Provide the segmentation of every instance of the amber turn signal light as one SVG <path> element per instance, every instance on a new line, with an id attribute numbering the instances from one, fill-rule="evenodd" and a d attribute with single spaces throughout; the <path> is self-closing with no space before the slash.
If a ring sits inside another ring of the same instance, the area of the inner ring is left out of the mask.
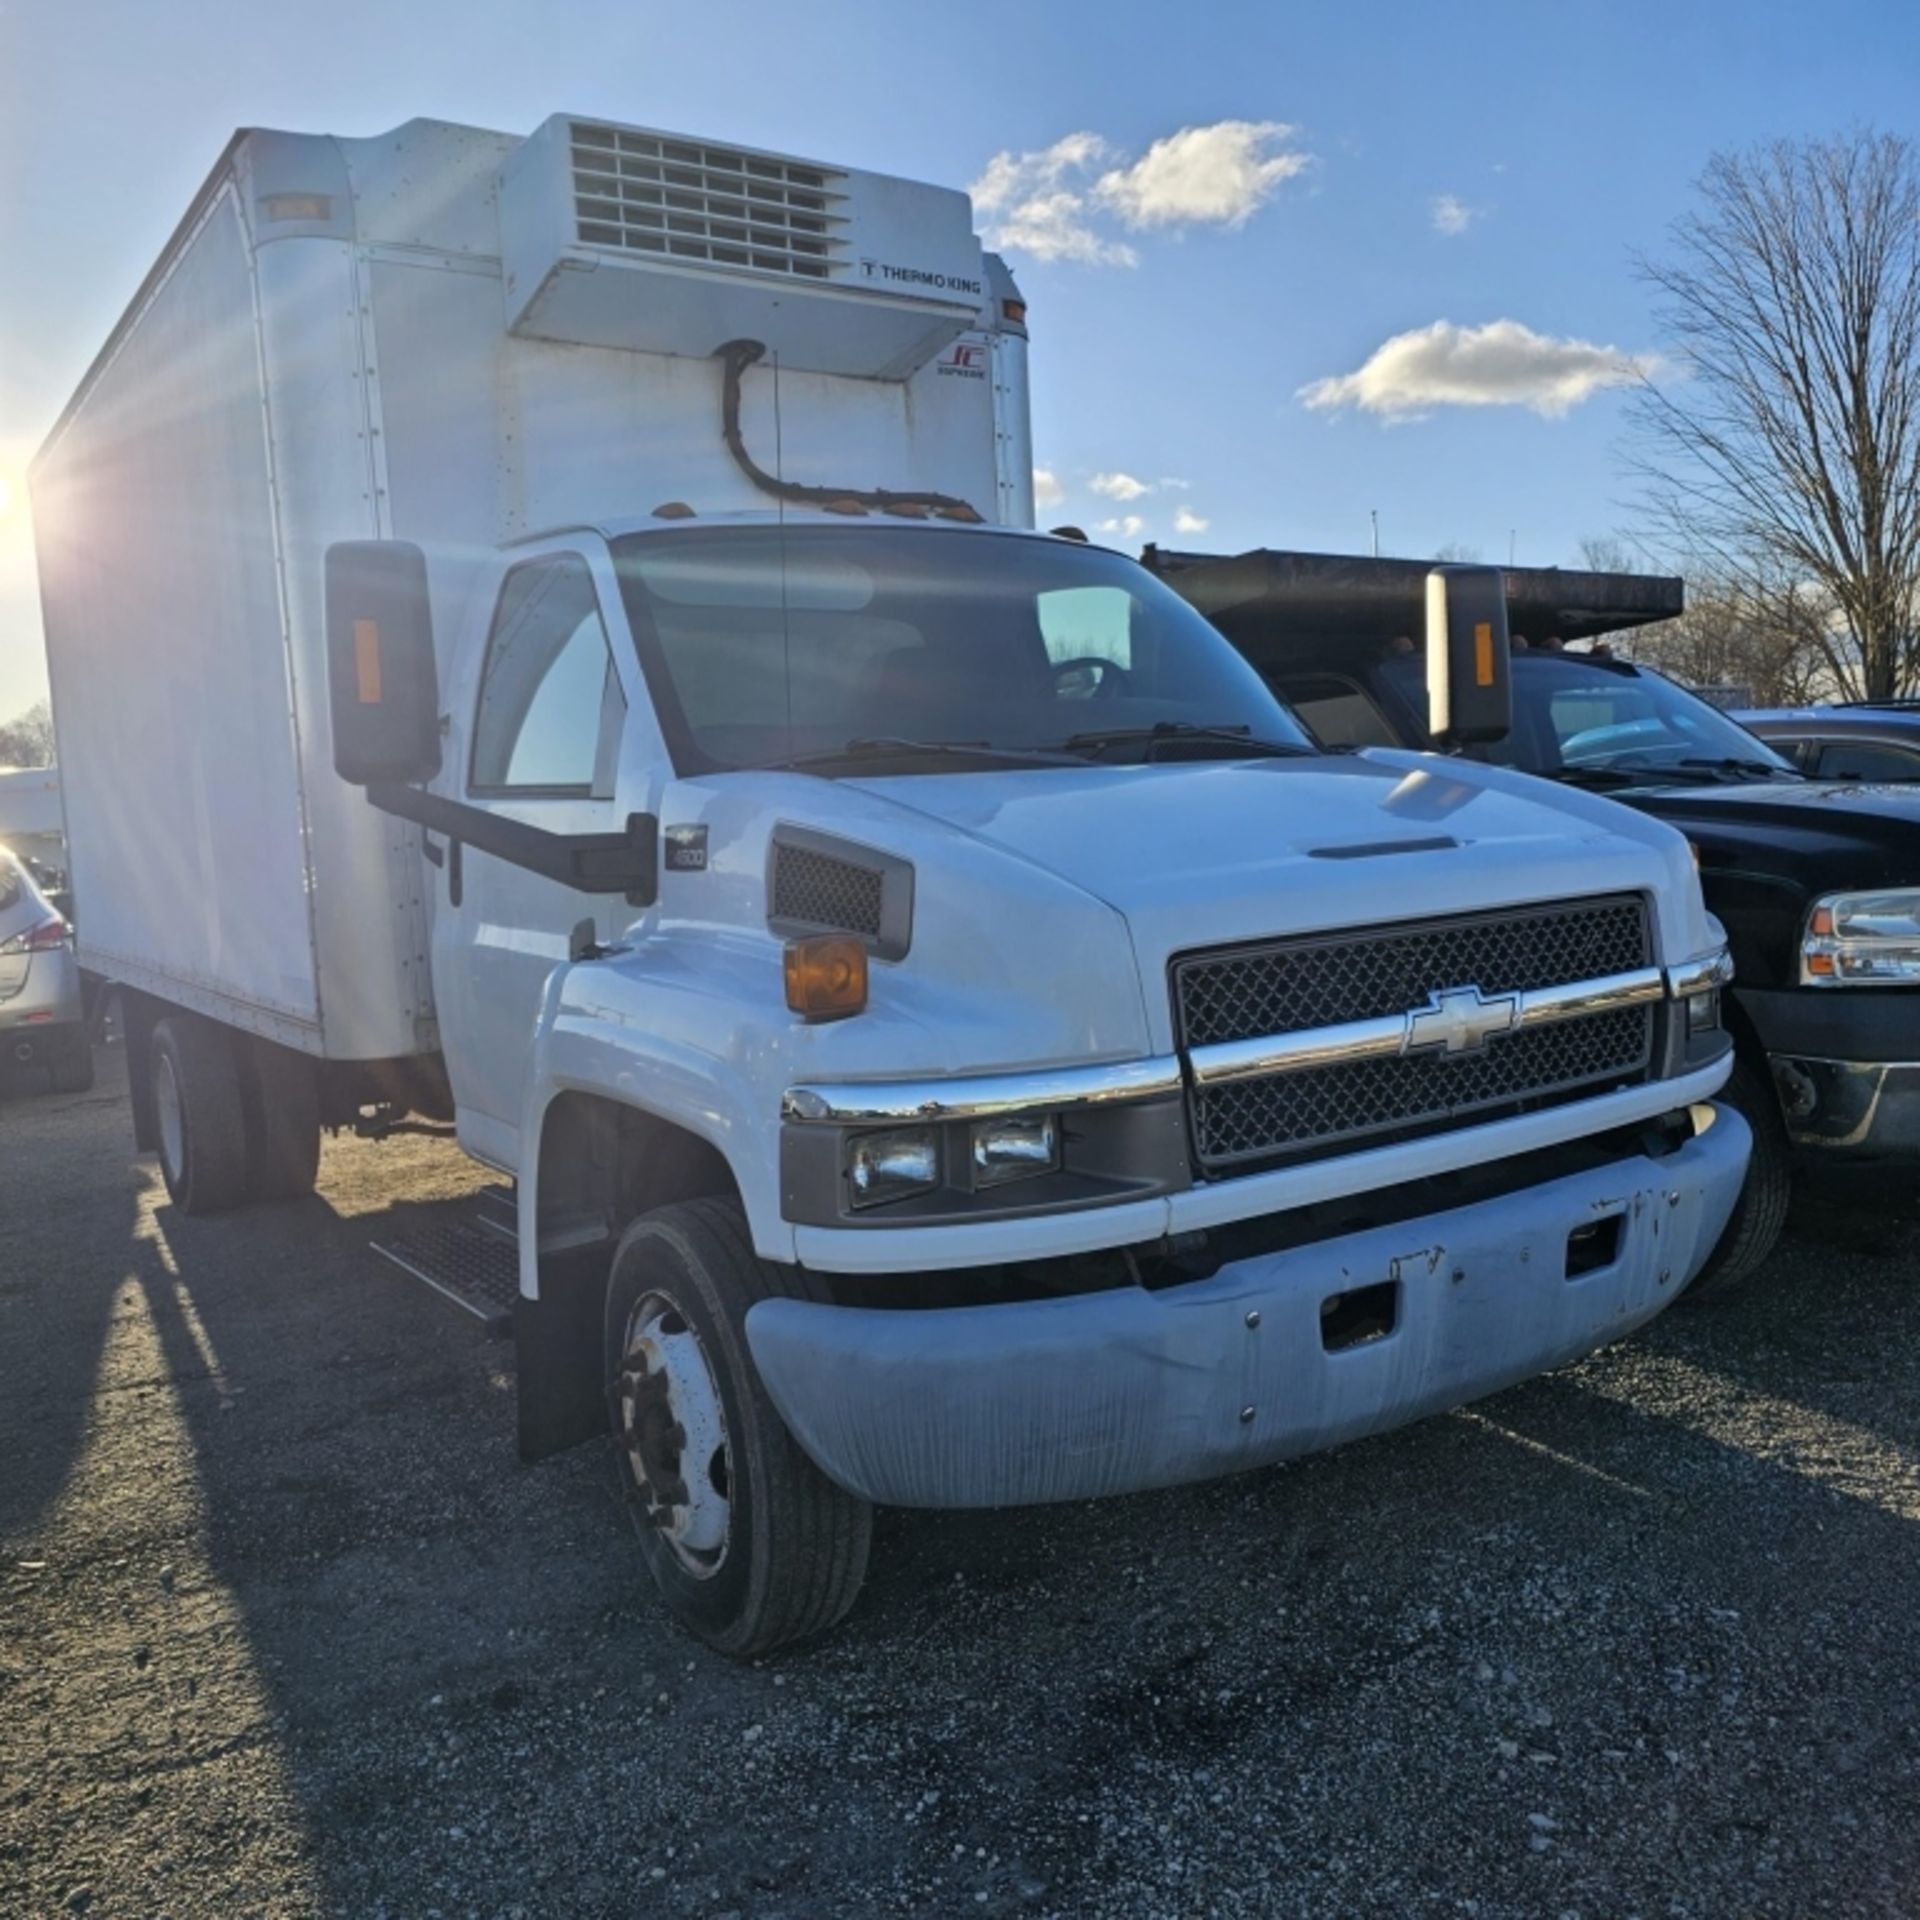
<path id="1" fill-rule="evenodd" d="M 866 945 L 859 939 L 845 936 L 823 936 L 788 942 L 784 955 L 786 999 L 791 1010 L 813 1021 L 842 1018 L 864 1011 L 868 997 L 868 962 Z"/>

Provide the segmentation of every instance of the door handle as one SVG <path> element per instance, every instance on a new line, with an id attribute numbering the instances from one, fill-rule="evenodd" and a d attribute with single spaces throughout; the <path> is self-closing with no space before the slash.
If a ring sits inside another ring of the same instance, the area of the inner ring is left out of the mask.
<path id="1" fill-rule="evenodd" d="M 462 842 L 450 838 L 443 846 L 433 841 L 430 836 L 423 834 L 421 840 L 424 857 L 436 868 L 446 867 L 449 905 L 457 907 L 461 904 L 463 892 Z"/>

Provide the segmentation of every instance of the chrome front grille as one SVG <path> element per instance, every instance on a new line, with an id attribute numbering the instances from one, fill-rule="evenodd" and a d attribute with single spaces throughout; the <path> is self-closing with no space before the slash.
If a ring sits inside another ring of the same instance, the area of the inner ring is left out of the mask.
<path id="1" fill-rule="evenodd" d="M 1456 1126 L 1645 1080 L 1654 1071 L 1656 1023 L 1664 989 L 1652 961 L 1647 903 L 1637 896 L 1613 896 L 1186 955 L 1172 968 L 1176 1013 L 1191 1072 L 1194 1149 L 1202 1168 L 1220 1172 Z"/>

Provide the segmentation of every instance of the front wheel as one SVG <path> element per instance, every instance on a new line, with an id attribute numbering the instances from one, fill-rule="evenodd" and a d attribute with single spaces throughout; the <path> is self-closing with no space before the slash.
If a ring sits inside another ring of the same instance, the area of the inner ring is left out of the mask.
<path id="1" fill-rule="evenodd" d="M 849 1611 L 864 1578 L 870 1544 L 871 1506 L 830 1482 L 799 1448 L 776 1412 L 752 1363 L 745 1335 L 745 1316 L 756 1300 L 799 1290 L 805 1283 L 758 1259 L 738 1207 L 716 1199 L 667 1205 L 629 1226 L 614 1256 L 605 1305 L 605 1363 L 617 1469 L 650 1570 L 670 1610 L 704 1641 L 736 1657 L 754 1656 L 823 1631 Z"/>
<path id="2" fill-rule="evenodd" d="M 1791 1193 L 1791 1148 L 1778 1100 L 1765 1069 L 1744 1058 L 1737 1058 L 1730 1078 L 1717 1098 L 1740 1113 L 1748 1124 L 1754 1141 L 1747 1175 L 1730 1219 L 1708 1260 L 1684 1292 L 1689 1300 L 1729 1295 L 1745 1284 L 1772 1253 L 1785 1226 Z"/>

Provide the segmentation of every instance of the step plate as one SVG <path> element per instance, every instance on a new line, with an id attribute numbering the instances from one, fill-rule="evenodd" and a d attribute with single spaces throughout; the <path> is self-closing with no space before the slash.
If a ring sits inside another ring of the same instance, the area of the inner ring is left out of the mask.
<path id="1" fill-rule="evenodd" d="M 502 1337 L 511 1330 L 514 1305 L 518 1292 L 518 1258 L 513 1246 L 474 1223 L 453 1222 L 420 1226 L 369 1245 L 377 1253 L 484 1323 L 489 1334 Z"/>

